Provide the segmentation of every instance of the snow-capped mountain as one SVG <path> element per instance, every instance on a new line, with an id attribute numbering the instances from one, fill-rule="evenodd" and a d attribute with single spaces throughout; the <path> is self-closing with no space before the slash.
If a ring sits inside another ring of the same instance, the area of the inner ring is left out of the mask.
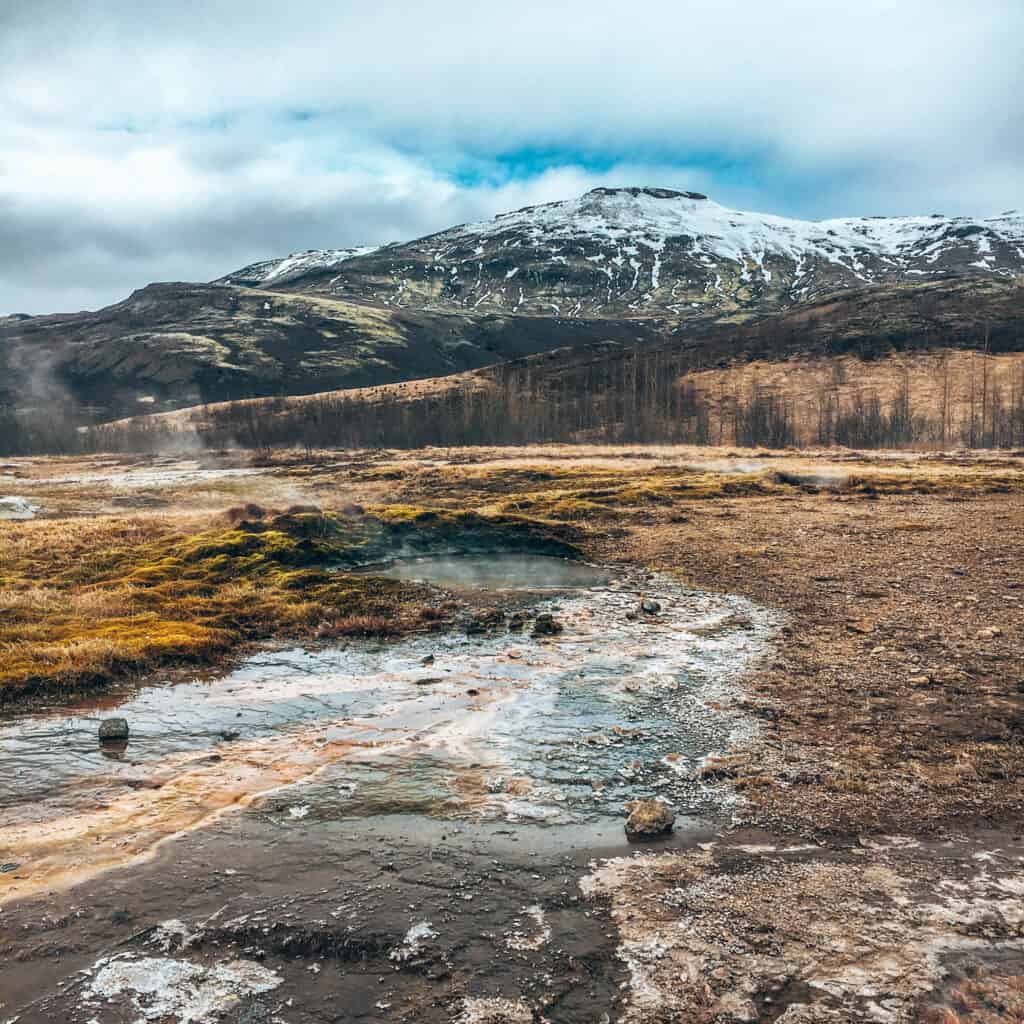
<path id="1" fill-rule="evenodd" d="M 360 255 L 302 254 L 274 264 L 273 273 L 263 274 L 264 263 L 228 276 L 226 282 L 249 285 L 247 276 L 258 277 L 260 286 L 360 298 L 392 307 L 455 309 L 567 317 L 643 316 L 718 317 L 783 308 L 838 290 L 866 285 L 969 275 L 1013 277 L 1024 273 L 1024 214 L 1014 211 L 986 219 L 940 216 L 842 218 L 813 222 L 727 209 L 699 193 L 649 188 L 597 188 L 578 198 L 518 210 L 481 223 L 459 226 L 412 242 L 394 244 Z"/>
<path id="2" fill-rule="evenodd" d="M 293 253 L 284 258 L 256 262 L 220 279 L 216 283 L 232 284 L 250 287 L 271 287 L 285 284 L 304 275 L 330 271 L 344 262 L 358 256 L 363 256 L 375 251 L 375 247 L 354 247 L 345 249 L 309 250 Z"/>

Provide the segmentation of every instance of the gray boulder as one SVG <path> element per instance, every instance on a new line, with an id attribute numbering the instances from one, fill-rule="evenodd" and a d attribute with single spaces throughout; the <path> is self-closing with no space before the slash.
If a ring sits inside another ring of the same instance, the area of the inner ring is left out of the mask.
<path id="1" fill-rule="evenodd" d="M 540 613 L 535 619 L 532 631 L 533 637 L 550 636 L 557 635 L 563 631 L 563 626 L 549 613 Z"/>
<path id="2" fill-rule="evenodd" d="M 124 742 L 128 740 L 130 731 L 127 720 L 123 718 L 112 718 L 103 720 L 100 724 L 98 732 L 99 742 L 104 743 Z"/>

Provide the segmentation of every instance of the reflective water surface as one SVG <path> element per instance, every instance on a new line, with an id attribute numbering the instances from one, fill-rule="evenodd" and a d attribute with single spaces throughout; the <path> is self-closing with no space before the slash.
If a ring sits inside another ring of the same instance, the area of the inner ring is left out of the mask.
<path id="1" fill-rule="evenodd" d="M 715 810 L 714 797 L 693 776 L 702 756 L 725 747 L 744 721 L 716 706 L 738 677 L 767 646 L 775 626 L 771 614 L 743 599 L 695 592 L 666 577 L 645 578 L 641 586 L 662 605 L 657 615 L 637 614 L 639 580 L 557 559 L 491 556 L 452 566 L 457 559 L 412 560 L 394 571 L 434 580 L 499 578 L 510 586 L 575 588 L 537 602 L 532 611 L 549 611 L 565 625 L 563 634 L 541 639 L 501 628 L 484 635 L 419 636 L 395 643 L 357 642 L 310 651 L 296 648 L 258 653 L 223 678 L 141 687 L 117 700 L 6 717 L 0 724 L 0 860 L 21 865 L 17 881 L 0 878 L 0 898 L 63 883 L 143 855 L 168 836 L 203 824 L 219 814 L 261 798 L 263 810 L 287 825 L 391 815 L 576 826 L 622 817 L 624 803 L 635 797 L 663 796 L 685 815 Z M 99 720 L 115 715 L 127 718 L 132 736 L 123 748 L 101 748 L 96 739 Z"/>

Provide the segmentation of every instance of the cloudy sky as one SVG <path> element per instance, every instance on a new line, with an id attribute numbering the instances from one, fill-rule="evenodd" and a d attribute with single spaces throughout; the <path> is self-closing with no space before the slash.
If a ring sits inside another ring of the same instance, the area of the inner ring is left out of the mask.
<path id="1" fill-rule="evenodd" d="M 0 312 L 95 309 L 152 280 L 206 280 L 255 260 L 299 249 L 375 243 L 411 237 L 522 205 L 572 196 L 598 184 L 657 184 L 705 191 L 722 204 L 804 217 L 939 212 L 989 214 L 1024 204 L 1024 3 L 1018 0 L 707 0 L 652 0 L 631 4 L 601 0 L 271 0 L 0 0 Z"/>

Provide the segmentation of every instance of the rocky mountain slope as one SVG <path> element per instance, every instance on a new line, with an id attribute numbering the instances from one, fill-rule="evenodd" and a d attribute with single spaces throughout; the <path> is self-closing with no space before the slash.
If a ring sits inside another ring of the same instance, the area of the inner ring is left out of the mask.
<path id="1" fill-rule="evenodd" d="M 645 340 L 675 330 L 675 325 L 654 321 L 538 319 L 512 315 L 448 313 L 390 308 L 314 295 L 289 294 L 216 284 L 154 284 L 99 312 L 24 318 L 0 318 L 0 404 L 43 411 L 50 402 L 87 407 L 94 417 L 110 418 L 213 401 L 367 386 L 454 373 L 558 347 L 584 345 L 600 339 Z"/>
<path id="2" fill-rule="evenodd" d="M 926 334 L 931 345 L 1019 344 L 1015 318 L 1024 294 L 1024 215 L 1014 212 L 983 220 L 941 217 L 869 218 L 808 222 L 729 210 L 696 193 L 656 188 L 596 189 L 577 199 L 531 207 L 413 241 L 371 249 L 313 250 L 255 263 L 210 284 L 154 284 L 101 311 L 52 316 L 0 317 L 0 408 L 88 407 L 86 418 L 113 418 L 216 401 L 373 386 L 453 374 L 541 352 L 648 343 L 683 349 L 703 346 L 723 359 L 734 358 L 754 340 L 789 332 L 806 339 L 811 319 L 834 341 L 880 352 Z M 928 312 L 938 302 L 943 316 Z"/>
<path id="3" fill-rule="evenodd" d="M 394 244 L 360 255 L 336 259 L 332 253 L 300 255 L 295 272 L 262 285 L 289 290 L 360 298 L 396 308 L 447 309 L 512 312 L 537 316 L 604 317 L 749 318 L 848 288 L 974 275 L 1011 278 L 1024 272 L 1024 214 L 1014 211 L 986 219 L 941 216 L 848 218 L 811 222 L 728 209 L 697 193 L 658 188 L 599 188 L 572 200 L 525 208 L 481 223 L 456 227 L 412 242 Z M 244 284 L 249 268 L 224 279 Z"/>

